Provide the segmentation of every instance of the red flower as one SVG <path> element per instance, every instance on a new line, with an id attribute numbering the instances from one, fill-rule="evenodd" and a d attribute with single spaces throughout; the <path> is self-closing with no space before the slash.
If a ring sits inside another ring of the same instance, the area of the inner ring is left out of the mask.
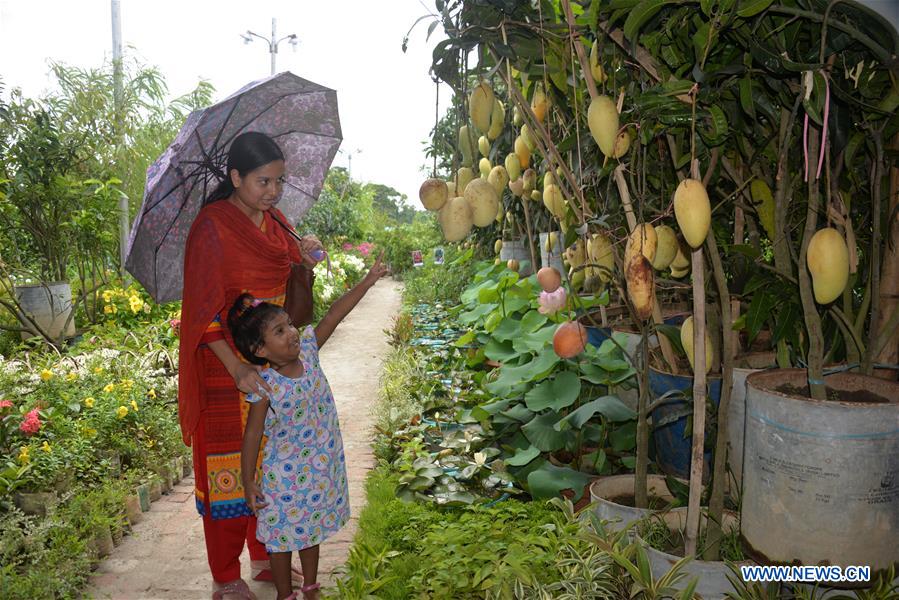
<path id="1" fill-rule="evenodd" d="M 3 409 L 8 408 L 13 406 L 13 405 L 12 401 L 8 400 L 0 400 L 0 409 Z"/>
<path id="2" fill-rule="evenodd" d="M 40 430 L 42 423 L 40 420 L 38 413 L 38 409 L 33 409 L 26 414 L 26 415 L 19 427 L 20 430 L 27 434 L 33 434 Z"/>

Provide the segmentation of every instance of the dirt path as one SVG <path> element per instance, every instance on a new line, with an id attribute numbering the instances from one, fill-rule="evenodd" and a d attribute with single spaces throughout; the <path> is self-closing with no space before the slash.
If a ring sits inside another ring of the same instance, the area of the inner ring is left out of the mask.
<path id="1" fill-rule="evenodd" d="M 352 519 L 346 528 L 322 545 L 319 579 L 326 585 L 330 583 L 332 570 L 344 562 L 356 530 L 358 516 L 364 503 L 364 478 L 375 462 L 370 449 L 372 420 L 369 409 L 377 393 L 381 364 L 389 349 L 384 329 L 388 329 L 400 307 L 401 284 L 385 278 L 372 288 L 352 313 L 338 328 L 320 354 L 322 365 L 334 392 L 342 429 L 347 462 Z M 171 493 L 151 505 L 151 509 L 112 555 L 100 564 L 86 592 L 86 597 L 124 599 L 207 599 L 211 597 L 211 578 L 208 570 L 201 521 L 196 511 L 193 496 L 193 477 L 182 479 Z M 245 549 L 241 562 L 243 575 L 260 600 L 274 598 L 274 587 L 270 584 L 250 581 L 249 556 Z"/>

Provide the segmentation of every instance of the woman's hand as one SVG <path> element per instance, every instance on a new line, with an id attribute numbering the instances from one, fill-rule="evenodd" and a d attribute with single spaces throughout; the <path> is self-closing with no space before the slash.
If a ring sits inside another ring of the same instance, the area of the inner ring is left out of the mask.
<path id="1" fill-rule="evenodd" d="M 266 507 L 269 504 L 265 502 L 262 492 L 254 480 L 250 481 L 244 480 L 245 500 L 247 504 L 254 514 L 255 515 L 259 509 Z"/>
<path id="2" fill-rule="evenodd" d="M 373 286 L 376 281 L 388 273 L 387 266 L 382 264 L 384 253 L 382 250 L 377 259 L 363 279 L 363 283 L 369 287 Z"/>
<path id="3" fill-rule="evenodd" d="M 319 262 L 311 256 L 312 252 L 324 249 L 322 244 L 316 236 L 312 235 L 306 235 L 308 236 L 303 236 L 301 240 L 297 240 L 297 244 L 299 249 L 300 254 L 304 262 L 312 264 Z"/>
<path id="4" fill-rule="evenodd" d="M 259 365 L 254 365 L 241 362 L 234 367 L 234 372 L 231 374 L 235 382 L 237 388 L 242 392 L 248 394 L 252 393 L 260 395 L 266 395 L 272 391 L 270 387 L 261 376 L 260 373 L 263 367 Z"/>

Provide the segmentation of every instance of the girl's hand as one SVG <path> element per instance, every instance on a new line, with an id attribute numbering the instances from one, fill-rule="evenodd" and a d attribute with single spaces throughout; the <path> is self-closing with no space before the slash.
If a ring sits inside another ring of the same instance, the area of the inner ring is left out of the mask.
<path id="1" fill-rule="evenodd" d="M 363 279 L 363 282 L 369 287 L 373 285 L 380 278 L 387 274 L 388 270 L 386 266 L 382 264 L 384 253 L 382 250 L 377 259 Z"/>
<path id="2" fill-rule="evenodd" d="M 270 386 L 264 380 L 260 374 L 263 367 L 259 365 L 254 365 L 241 362 L 236 366 L 232 376 L 238 389 L 246 394 L 254 393 L 260 395 L 266 395 L 272 391 Z"/>
<path id="3" fill-rule="evenodd" d="M 317 237 L 313 235 L 302 236 L 302 239 L 297 241 L 297 244 L 304 263 L 314 264 L 320 262 L 310 255 L 317 250 L 324 250 L 323 245 Z"/>
<path id="4" fill-rule="evenodd" d="M 258 510 L 269 505 L 265 502 L 264 497 L 260 489 L 255 481 L 244 481 L 245 497 L 245 501 L 254 514 L 256 514 Z"/>

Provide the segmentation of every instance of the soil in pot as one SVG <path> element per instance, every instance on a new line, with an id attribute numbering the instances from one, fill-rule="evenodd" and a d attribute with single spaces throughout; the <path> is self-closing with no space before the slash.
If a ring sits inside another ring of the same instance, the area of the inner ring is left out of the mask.
<path id="1" fill-rule="evenodd" d="M 890 400 L 875 393 L 868 390 L 842 390 L 826 387 L 826 394 L 827 400 L 837 402 L 887 404 Z M 774 388 L 777 392 L 788 395 L 809 398 L 809 388 L 787 384 L 783 384 Z"/>
<path id="2" fill-rule="evenodd" d="M 670 505 L 670 500 L 659 496 L 649 495 L 647 499 L 648 503 L 647 509 L 655 511 L 668 509 Z M 636 507 L 636 503 L 634 495 L 621 495 L 608 498 L 610 502 L 624 506 L 631 507 Z"/>

